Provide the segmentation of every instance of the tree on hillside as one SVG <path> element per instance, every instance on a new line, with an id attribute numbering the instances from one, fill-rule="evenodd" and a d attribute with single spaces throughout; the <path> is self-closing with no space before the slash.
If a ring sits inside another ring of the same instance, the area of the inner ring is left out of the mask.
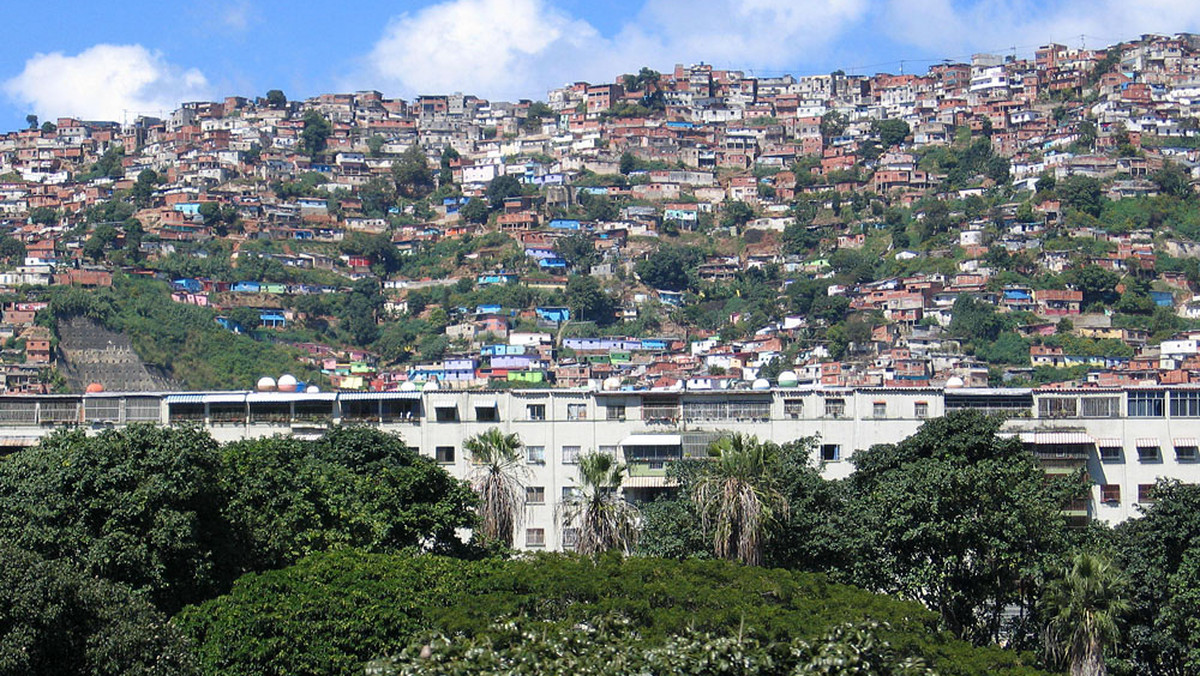
<path id="1" fill-rule="evenodd" d="M 28 114 L 25 119 L 27 123 L 30 130 L 36 130 L 38 126 L 39 117 L 35 114 Z"/>
<path id="2" fill-rule="evenodd" d="M 271 89 L 266 94 L 266 101 L 268 106 L 275 109 L 283 109 L 287 104 L 287 99 L 283 91 L 278 89 Z"/>
<path id="3" fill-rule="evenodd" d="M 848 118 L 843 114 L 837 111 L 829 111 L 822 116 L 819 127 L 822 138 L 827 142 L 831 139 L 842 135 L 847 129 L 849 122 Z"/>
<path id="4" fill-rule="evenodd" d="M 940 614 L 944 627 L 959 637 L 982 645 L 997 640 L 1005 607 L 1011 604 L 1033 605 L 1036 592 L 1035 571 L 1042 570 L 1067 547 L 1062 504 L 1080 494 L 1084 485 L 1075 478 L 1051 481 L 1018 439 L 995 436 L 1003 420 L 964 410 L 925 423 L 915 434 L 896 444 L 876 445 L 851 457 L 856 470 L 850 477 L 848 510 L 862 539 L 852 574 L 860 585 L 916 599 Z"/>
<path id="5" fill-rule="evenodd" d="M 871 132 L 877 135 L 883 148 L 888 149 L 903 143 L 911 132 L 910 126 L 903 120 L 892 118 L 893 119 L 878 120 L 871 122 Z"/>
<path id="6" fill-rule="evenodd" d="M 429 166 L 427 158 L 419 144 L 414 143 L 400 155 L 391 168 L 397 191 L 401 196 L 411 199 L 420 199 L 432 192 L 436 186 L 434 175 Z"/>
<path id="7" fill-rule="evenodd" d="M 466 222 L 476 224 L 483 224 L 487 222 L 489 214 L 489 210 L 486 202 L 480 198 L 472 197 L 467 203 L 460 207 L 459 212 L 460 217 Z"/>
<path id="8" fill-rule="evenodd" d="M 505 174 L 494 179 L 489 183 L 485 193 L 492 210 L 498 210 L 503 207 L 504 200 L 510 197 L 518 196 L 522 194 L 522 189 L 519 181 L 511 175 Z"/>
<path id="9" fill-rule="evenodd" d="M 755 215 L 753 209 L 743 201 L 736 200 L 734 201 L 726 201 L 722 206 L 722 218 L 721 222 L 723 226 L 740 228 L 745 226 Z"/>
<path id="10" fill-rule="evenodd" d="M 639 515 L 637 508 L 623 498 L 619 493 L 626 467 L 611 454 L 592 451 L 579 456 L 579 475 L 574 492 L 563 500 L 559 507 L 563 529 L 576 528 L 576 551 L 584 555 L 592 555 L 611 550 L 616 550 L 628 554 L 636 547 Z"/>
<path id="11" fill-rule="evenodd" d="M 1104 676 L 1107 672 L 1105 650 L 1115 645 L 1120 635 L 1120 622 L 1132 607 L 1127 596 L 1127 582 L 1118 569 L 1107 558 L 1087 553 L 1080 553 L 1073 557 L 1070 565 L 1059 578 L 1051 582 L 1042 601 L 1048 620 L 1046 639 L 1050 653 L 1068 665 L 1071 676 Z"/>
<path id="12" fill-rule="evenodd" d="M 756 437 L 738 434 L 720 438 L 710 446 L 709 453 L 713 459 L 690 489 L 690 494 L 700 513 L 704 530 L 711 535 L 713 552 L 717 557 L 741 562 L 747 565 L 758 565 L 762 560 L 764 545 L 779 522 L 787 518 L 789 507 L 787 500 L 774 485 L 770 471 L 777 448 L 773 443 L 759 441 Z"/>
<path id="13" fill-rule="evenodd" d="M 601 325 L 607 325 L 613 323 L 618 305 L 615 299 L 603 290 L 596 279 L 588 275 L 576 274 L 569 278 L 566 290 L 568 305 L 572 313 L 572 317 L 582 321 L 591 321 Z"/>
<path id="14" fill-rule="evenodd" d="M 479 511 L 481 531 L 486 538 L 503 543 L 507 547 L 513 547 L 514 533 L 524 509 L 520 492 L 523 486 L 519 473 L 522 468 L 520 450 L 524 446 L 516 434 L 506 434 L 496 427 L 466 439 L 464 446 L 474 464 L 472 484 L 480 499 Z"/>
<path id="15" fill-rule="evenodd" d="M 638 262 L 635 266 L 635 270 L 641 281 L 652 288 L 673 291 L 684 291 L 688 286 L 689 280 L 688 271 L 700 261 L 700 254 L 694 249 L 685 249 L 677 247 L 660 246 L 644 260 Z"/>
<path id="16" fill-rule="evenodd" d="M 301 151 L 311 157 L 315 157 L 325 151 L 328 137 L 332 131 L 332 124 L 316 110 L 310 109 L 303 116 L 304 127 L 300 134 L 299 146 Z"/>

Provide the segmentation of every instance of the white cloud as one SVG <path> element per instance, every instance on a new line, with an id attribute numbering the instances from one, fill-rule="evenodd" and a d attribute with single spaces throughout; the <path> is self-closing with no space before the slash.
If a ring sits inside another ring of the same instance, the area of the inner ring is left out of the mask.
<path id="1" fill-rule="evenodd" d="M 881 26 L 894 40 L 935 52 L 958 55 L 965 51 L 998 50 L 1010 46 L 1024 47 L 1024 53 L 1031 46 L 1057 41 L 1077 45 L 1081 35 L 1086 36 L 1087 46 L 1096 47 L 1135 38 L 1144 33 L 1175 33 L 1200 29 L 1200 3 L 1190 0 L 1066 0 L 1050 3 L 1027 0 L 971 0 L 963 2 L 948 0 L 886 0 Z"/>
<path id="2" fill-rule="evenodd" d="M 614 36 L 602 36 L 592 24 L 552 7 L 547 0 L 445 0 L 421 10 L 394 18 L 367 58 L 368 72 L 359 79 L 380 87 L 397 87 L 403 95 L 457 91 L 507 99 L 542 96 L 547 88 L 576 80 L 608 80 L 622 72 L 631 72 L 642 66 L 666 68 L 675 63 L 704 61 L 744 68 L 788 66 L 807 59 L 813 49 L 829 45 L 866 14 L 870 0 L 648 0 Z"/>
<path id="3" fill-rule="evenodd" d="M 140 45 L 120 45 L 98 44 L 72 57 L 59 52 L 35 55 L 26 62 L 23 71 L 3 84 L 3 90 L 13 102 L 31 108 L 34 113 L 47 120 L 62 116 L 76 116 L 84 119 L 121 121 L 126 111 L 131 115 L 167 113 L 184 101 L 206 99 L 211 93 L 211 88 L 203 73 L 196 69 L 184 69 L 167 62 L 160 52 L 153 52 Z"/>
<path id="4" fill-rule="evenodd" d="M 228 29 L 238 32 L 243 32 L 248 28 L 251 22 L 252 9 L 246 2 L 239 2 L 223 9 L 220 14 L 221 23 Z"/>

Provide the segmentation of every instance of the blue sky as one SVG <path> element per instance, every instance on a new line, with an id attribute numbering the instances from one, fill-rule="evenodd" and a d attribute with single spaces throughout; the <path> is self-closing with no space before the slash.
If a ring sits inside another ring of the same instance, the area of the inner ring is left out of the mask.
<path id="1" fill-rule="evenodd" d="M 1195 0 L 574 0 L 436 0 L 421 2 L 285 2 L 273 0 L 125 0 L 115 3 L 46 1 L 13 3 L 6 12 L 10 29 L 0 47 L 0 130 L 23 126 L 28 112 L 50 120 L 63 114 L 103 120 L 170 110 L 182 100 L 215 99 L 232 94 L 253 96 L 278 87 L 294 99 L 325 92 L 375 88 L 390 96 L 410 97 L 418 93 L 461 91 L 493 98 L 542 98 L 547 89 L 574 80 L 604 81 L 644 65 L 666 71 L 676 63 L 706 62 L 763 75 L 820 73 L 840 68 L 859 72 L 898 71 L 902 59 L 908 72 L 922 72 L 933 59 L 966 59 L 975 51 L 1029 54 L 1036 45 L 1051 41 L 1096 46 L 1150 32 L 1200 32 L 1200 3 Z"/>

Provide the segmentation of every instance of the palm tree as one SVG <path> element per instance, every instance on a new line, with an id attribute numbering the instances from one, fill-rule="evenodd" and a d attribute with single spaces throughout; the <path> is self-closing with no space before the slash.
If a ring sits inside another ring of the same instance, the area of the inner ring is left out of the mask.
<path id="1" fill-rule="evenodd" d="M 1062 577 L 1050 583 L 1043 599 L 1043 608 L 1048 618 L 1046 636 L 1048 648 L 1052 655 L 1067 662 L 1071 676 L 1104 676 L 1107 672 L 1104 653 L 1106 647 L 1115 645 L 1120 635 L 1119 620 L 1132 608 L 1127 593 L 1127 581 L 1118 569 L 1106 558 L 1092 554 L 1082 553 L 1075 555 Z"/>
<path id="2" fill-rule="evenodd" d="M 517 434 L 506 434 L 497 428 L 492 428 L 464 441 L 464 447 L 470 455 L 475 466 L 472 472 L 472 486 L 480 496 L 481 502 L 479 510 L 483 533 L 487 538 L 499 540 L 509 547 L 513 545 L 514 531 L 521 513 L 521 503 L 520 450 L 523 445 Z"/>
<path id="3" fill-rule="evenodd" d="M 757 438 L 739 433 L 716 440 L 708 449 L 713 463 L 703 471 L 692 488 L 691 497 L 700 514 L 704 532 L 712 535 L 713 552 L 719 558 L 739 560 L 747 565 L 757 565 L 761 562 L 762 548 L 769 536 L 769 530 L 778 520 L 787 516 L 789 507 L 786 497 L 773 487 L 768 470 L 777 447 L 769 442 L 760 442 Z"/>
<path id="4" fill-rule="evenodd" d="M 592 451 L 579 456 L 579 478 L 576 492 L 563 500 L 560 507 L 564 527 L 574 524 L 578 533 L 576 549 L 580 554 L 591 555 L 617 548 L 627 554 L 632 551 L 637 542 L 639 515 L 637 508 L 623 498 L 619 492 L 626 467 L 609 454 Z"/>

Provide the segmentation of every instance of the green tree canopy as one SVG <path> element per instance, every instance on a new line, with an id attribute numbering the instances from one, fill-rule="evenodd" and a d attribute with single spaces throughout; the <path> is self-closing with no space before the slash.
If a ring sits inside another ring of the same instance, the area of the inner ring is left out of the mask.
<path id="1" fill-rule="evenodd" d="M 435 189 L 435 178 L 424 151 L 419 144 L 414 143 L 402 153 L 393 165 L 392 171 L 396 186 L 396 191 L 401 195 L 410 199 L 419 199 L 428 195 Z"/>
<path id="2" fill-rule="evenodd" d="M 301 132 L 299 145 L 302 152 L 314 157 L 325 151 L 328 137 L 332 131 L 332 125 L 325 117 L 315 110 L 309 109 L 303 117 L 304 127 Z"/>

